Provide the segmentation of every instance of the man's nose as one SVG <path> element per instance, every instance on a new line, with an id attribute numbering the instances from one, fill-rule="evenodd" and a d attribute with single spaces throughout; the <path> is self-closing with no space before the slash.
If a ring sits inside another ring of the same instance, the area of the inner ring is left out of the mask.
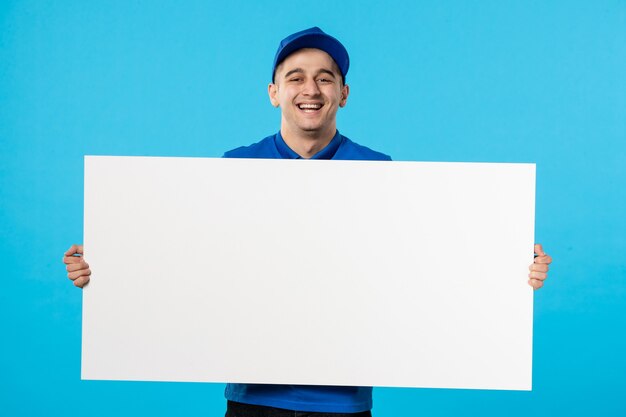
<path id="1" fill-rule="evenodd" d="M 318 95 L 320 92 L 319 88 L 315 79 L 308 79 L 310 80 L 306 80 L 303 86 L 303 91 L 302 89 L 303 94 L 313 96 Z"/>

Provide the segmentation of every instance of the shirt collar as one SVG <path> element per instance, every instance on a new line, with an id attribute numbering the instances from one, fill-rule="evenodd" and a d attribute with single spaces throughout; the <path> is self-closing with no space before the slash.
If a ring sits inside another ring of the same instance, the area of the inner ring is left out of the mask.
<path id="1" fill-rule="evenodd" d="M 337 130 L 335 135 L 329 143 L 309 159 L 332 159 L 340 145 L 343 138 Z M 304 159 L 294 151 L 287 145 L 279 131 L 274 138 L 275 145 L 279 153 L 283 159 Z"/>

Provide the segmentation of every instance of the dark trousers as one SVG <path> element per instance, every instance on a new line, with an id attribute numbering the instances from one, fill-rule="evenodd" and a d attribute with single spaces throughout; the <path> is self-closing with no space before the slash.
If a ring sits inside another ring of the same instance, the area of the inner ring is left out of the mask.
<path id="1" fill-rule="evenodd" d="M 247 404 L 230 401 L 228 401 L 225 417 L 371 417 L 371 412 L 367 411 L 356 413 L 337 413 L 315 412 L 304 412 L 264 406 Z"/>

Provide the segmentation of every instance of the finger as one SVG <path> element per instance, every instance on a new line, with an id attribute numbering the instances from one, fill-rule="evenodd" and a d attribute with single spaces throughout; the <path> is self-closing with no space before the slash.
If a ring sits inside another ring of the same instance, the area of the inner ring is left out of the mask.
<path id="1" fill-rule="evenodd" d="M 534 259 L 535 264 L 536 263 L 543 264 L 548 264 L 552 263 L 552 259 L 549 255 L 545 255 L 543 256 L 539 256 Z"/>
<path id="2" fill-rule="evenodd" d="M 82 260 L 83 252 L 83 245 L 78 245 L 74 244 L 64 253 L 63 262 L 66 264 L 79 262 Z"/>
<path id="3" fill-rule="evenodd" d="M 68 264 L 66 267 L 67 272 L 72 272 L 80 270 L 85 270 L 89 268 L 89 265 L 85 262 L 79 262 L 81 263 L 76 263 Z"/>
<path id="4" fill-rule="evenodd" d="M 544 272 L 548 272 L 549 268 L 548 264 L 534 263 L 529 266 L 529 270 L 532 271 Z"/>
<path id="5" fill-rule="evenodd" d="M 74 280 L 74 285 L 77 287 L 82 288 L 90 281 L 90 277 L 88 276 L 83 276 Z"/>
<path id="6" fill-rule="evenodd" d="M 91 272 L 88 268 L 87 270 L 82 270 L 71 272 L 67 274 L 69 279 L 74 280 L 75 280 L 80 277 L 84 276 L 88 276 L 92 273 Z"/>
<path id="7" fill-rule="evenodd" d="M 533 279 L 529 279 L 528 284 L 535 290 L 536 290 L 542 287 L 544 283 L 542 282 L 544 281 Z"/>
<path id="8" fill-rule="evenodd" d="M 534 247 L 534 253 L 539 256 L 541 256 L 545 255 L 541 244 L 535 244 Z"/>
<path id="9" fill-rule="evenodd" d="M 74 244 L 63 254 L 66 256 L 72 256 L 76 254 L 81 255 L 83 254 L 83 245 L 80 245 Z"/>
<path id="10" fill-rule="evenodd" d="M 543 272 L 535 271 L 531 271 L 528 275 L 529 278 L 533 279 L 542 280 L 542 281 L 546 279 L 547 278 L 547 274 Z"/>
<path id="11" fill-rule="evenodd" d="M 83 257 L 73 256 L 64 256 L 63 259 L 63 263 L 67 265 L 71 264 L 75 264 L 84 262 L 84 258 Z"/>

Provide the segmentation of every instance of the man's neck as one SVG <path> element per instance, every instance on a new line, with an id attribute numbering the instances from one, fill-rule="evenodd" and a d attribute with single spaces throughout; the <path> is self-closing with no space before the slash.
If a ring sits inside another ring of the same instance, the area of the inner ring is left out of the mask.
<path id="1" fill-rule="evenodd" d="M 281 135 L 287 146 L 303 158 L 308 159 L 310 158 L 323 149 L 331 142 L 336 133 L 336 128 L 323 133 L 315 132 L 300 134 L 295 134 L 281 126 Z"/>

